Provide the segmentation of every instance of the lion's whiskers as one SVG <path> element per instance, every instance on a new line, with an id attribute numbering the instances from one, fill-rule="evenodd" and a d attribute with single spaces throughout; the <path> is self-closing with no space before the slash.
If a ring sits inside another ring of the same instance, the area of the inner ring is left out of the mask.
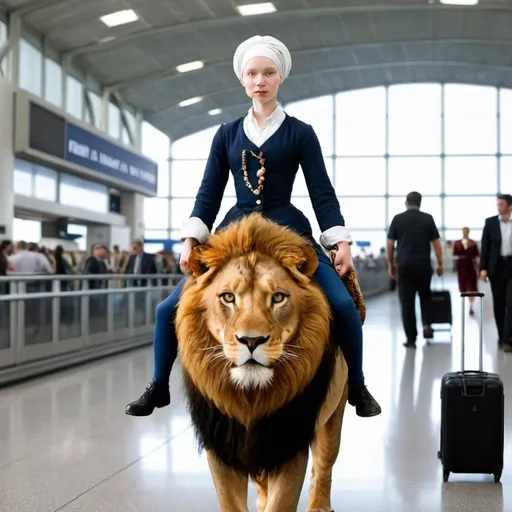
<path id="1" fill-rule="evenodd" d="M 224 361 L 224 365 L 223 370 L 228 371 L 231 367 L 231 361 L 227 359 Z"/>
<path id="2" fill-rule="evenodd" d="M 298 355 L 285 350 L 278 359 L 276 359 L 274 364 L 277 365 L 275 366 L 281 365 L 286 368 L 290 367 L 290 369 L 292 369 L 291 364 L 294 360 L 298 358 Z"/>
<path id="3" fill-rule="evenodd" d="M 286 351 L 287 350 L 283 351 L 283 357 L 291 360 L 296 359 L 300 356 L 299 355 L 292 352 Z"/>
<path id="4" fill-rule="evenodd" d="M 211 351 L 222 350 L 223 347 L 220 345 L 216 346 L 203 348 L 198 349 L 201 351 Z"/>
<path id="5" fill-rule="evenodd" d="M 223 351 L 222 350 L 216 353 L 215 353 L 209 357 L 209 361 L 212 363 L 218 363 L 220 362 L 229 364 L 229 360 L 226 357 Z"/>
<path id="6" fill-rule="evenodd" d="M 283 365 L 281 366 L 286 366 L 286 361 L 282 358 L 280 357 L 274 361 L 274 365 L 276 366 Z"/>

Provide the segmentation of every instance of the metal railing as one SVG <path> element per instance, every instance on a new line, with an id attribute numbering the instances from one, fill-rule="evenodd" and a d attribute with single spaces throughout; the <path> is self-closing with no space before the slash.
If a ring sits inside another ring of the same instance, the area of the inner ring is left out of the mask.
<path id="1" fill-rule="evenodd" d="M 156 305 L 166 298 L 183 276 L 170 274 L 143 276 L 107 274 L 103 275 L 13 275 L 0 278 L 0 383 L 13 380 L 16 375 L 22 378 L 108 354 L 137 347 L 150 342 L 155 321 Z M 42 362 L 51 360 L 57 364 L 52 367 Z"/>
<path id="2" fill-rule="evenodd" d="M 183 276 L 170 274 L 149 275 L 76 275 L 12 275 L 0 278 L 0 384 L 38 375 L 104 356 L 139 347 L 151 343 L 157 305 L 168 296 Z M 382 257 L 377 259 L 355 262 L 359 283 L 366 298 L 390 289 L 386 262 Z"/>

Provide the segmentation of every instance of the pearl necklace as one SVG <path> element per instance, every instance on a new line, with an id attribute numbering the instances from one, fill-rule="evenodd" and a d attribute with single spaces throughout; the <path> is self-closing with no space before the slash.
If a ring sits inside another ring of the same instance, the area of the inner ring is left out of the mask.
<path id="1" fill-rule="evenodd" d="M 264 177 L 266 170 L 264 166 L 265 160 L 263 157 L 263 152 L 260 151 L 259 155 L 257 155 L 252 151 L 250 151 L 251 155 L 258 159 L 260 164 L 260 168 L 257 172 L 258 182 L 258 186 L 255 190 L 249 181 L 247 169 L 247 151 L 243 149 L 242 154 L 242 168 L 244 175 L 244 180 L 246 185 L 251 191 L 255 195 L 259 196 L 262 192 L 264 183 L 265 177 Z M 259 199 L 255 202 L 259 205 L 261 204 L 261 200 Z"/>

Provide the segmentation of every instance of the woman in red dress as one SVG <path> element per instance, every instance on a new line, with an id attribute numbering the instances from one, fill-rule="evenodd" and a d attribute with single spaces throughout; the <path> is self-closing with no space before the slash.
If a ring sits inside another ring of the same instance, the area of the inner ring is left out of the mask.
<path id="1" fill-rule="evenodd" d="M 479 256 L 479 250 L 476 242 L 469 238 L 469 228 L 465 227 L 462 230 L 463 238 L 456 241 L 453 248 L 453 255 L 456 259 L 456 269 L 458 277 L 458 284 L 460 292 L 478 291 L 477 278 L 477 260 Z M 473 315 L 474 313 L 473 307 L 474 297 L 470 297 L 470 314 Z"/>

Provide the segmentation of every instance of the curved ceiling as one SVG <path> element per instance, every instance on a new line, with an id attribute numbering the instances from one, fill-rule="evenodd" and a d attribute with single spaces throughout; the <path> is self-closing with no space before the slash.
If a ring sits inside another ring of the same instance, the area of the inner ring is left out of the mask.
<path id="1" fill-rule="evenodd" d="M 48 44 L 70 58 L 77 59 L 101 81 L 145 112 L 145 117 L 158 128 L 174 139 L 244 114 L 248 110 L 249 101 L 232 71 L 232 54 L 240 42 L 254 34 L 270 34 L 282 40 L 290 49 L 293 60 L 292 73 L 280 90 L 280 101 L 288 102 L 336 92 L 386 84 L 435 81 L 472 83 L 512 87 L 512 0 L 481 0 L 476 7 L 456 7 L 441 5 L 438 0 L 273 0 L 277 12 L 266 15 L 243 17 L 236 12 L 236 4 L 256 3 L 250 0 L 0 0 L 7 10 L 17 12 L 27 24 L 43 34 Z M 109 29 L 99 20 L 100 16 L 131 7 L 140 17 L 137 21 Z M 197 60 L 205 61 L 204 68 L 183 74 L 176 72 L 177 65 Z M 197 96 L 204 97 L 203 101 L 187 107 L 179 107 L 179 102 Z M 211 109 L 222 109 L 222 113 L 214 117 L 207 114 Z"/>

